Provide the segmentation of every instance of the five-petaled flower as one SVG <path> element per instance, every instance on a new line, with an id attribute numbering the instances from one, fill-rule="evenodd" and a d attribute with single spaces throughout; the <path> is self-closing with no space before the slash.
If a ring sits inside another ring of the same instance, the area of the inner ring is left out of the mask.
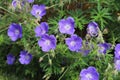
<path id="1" fill-rule="evenodd" d="M 80 76 L 79 80 L 99 80 L 99 74 L 95 68 L 96 67 L 91 66 L 86 69 L 82 69 L 81 73 L 80 71 Z"/>
<path id="2" fill-rule="evenodd" d="M 17 39 L 22 38 L 22 28 L 19 24 L 13 23 L 9 26 L 8 33 L 7 31 L 8 35 L 12 41 L 16 41 Z"/>
<path id="3" fill-rule="evenodd" d="M 99 31 L 98 24 L 95 22 L 90 22 L 87 27 L 87 33 L 93 37 L 96 37 L 97 36 Z"/>
<path id="4" fill-rule="evenodd" d="M 31 54 L 26 51 L 21 51 L 20 54 L 19 62 L 22 64 L 25 64 L 26 65 L 30 63 L 32 59 L 32 54 Z"/>
<path id="5" fill-rule="evenodd" d="M 66 18 L 68 19 L 64 19 L 60 20 L 58 24 L 59 24 L 59 31 L 64 34 L 71 34 L 69 35 L 74 34 L 75 30 L 74 28 L 75 26 L 75 22 L 73 18 L 71 17 Z"/>
<path id="6" fill-rule="evenodd" d="M 39 26 L 36 27 L 34 31 L 35 31 L 36 35 L 36 37 L 40 37 L 48 32 L 48 28 L 49 28 L 48 24 L 46 22 L 42 22 Z"/>
<path id="7" fill-rule="evenodd" d="M 7 63 L 8 65 L 12 65 L 13 64 L 15 60 L 15 56 L 14 55 L 10 53 L 10 54 L 7 55 Z"/>
<path id="8" fill-rule="evenodd" d="M 57 43 L 55 36 L 54 35 L 50 35 L 46 34 L 42 36 L 41 37 L 41 38 L 38 42 L 38 44 L 41 48 L 42 46 L 42 51 L 47 52 L 51 50 L 54 50 L 56 47 L 56 41 Z"/>
<path id="9" fill-rule="evenodd" d="M 73 36 L 72 34 L 70 38 L 66 38 L 65 41 L 67 45 L 71 51 L 78 51 L 82 46 L 82 39 L 76 35 L 74 34 Z"/>
<path id="10" fill-rule="evenodd" d="M 45 5 L 33 5 L 31 12 L 31 14 L 37 18 L 41 19 L 46 13 Z"/>

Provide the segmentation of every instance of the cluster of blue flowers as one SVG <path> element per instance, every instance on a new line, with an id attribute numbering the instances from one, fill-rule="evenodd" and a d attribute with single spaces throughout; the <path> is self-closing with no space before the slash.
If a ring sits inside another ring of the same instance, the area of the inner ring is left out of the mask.
<path id="1" fill-rule="evenodd" d="M 21 51 L 19 57 L 20 55 L 19 60 L 19 62 L 22 64 L 26 65 L 30 63 L 32 59 L 32 55 L 26 51 L 22 50 L 24 51 Z M 7 64 L 10 65 L 14 64 L 15 60 L 15 56 L 13 54 L 9 53 L 7 56 Z"/>
<path id="2" fill-rule="evenodd" d="M 58 28 L 61 34 L 66 34 L 70 36 L 70 37 L 65 39 L 65 42 L 68 47 L 69 50 L 71 51 L 87 53 L 87 54 L 91 51 L 89 50 L 82 50 L 82 47 L 83 43 L 82 38 L 75 34 L 75 23 L 74 18 L 70 17 L 65 18 L 67 19 L 61 19 L 58 23 Z M 47 52 L 51 51 L 49 50 L 54 50 L 56 47 L 57 40 L 55 36 L 54 35 L 50 35 L 47 33 L 49 30 L 49 26 L 47 22 L 42 22 L 34 29 L 35 35 L 36 37 L 40 37 L 39 41 L 38 39 L 38 44 L 40 48 L 41 46 L 42 51 Z M 99 74 L 95 68 L 96 67 L 91 66 L 86 69 L 83 69 L 80 73 L 80 80 L 99 80 Z M 8 35 L 12 41 L 16 41 L 21 38 L 22 38 L 22 26 L 18 24 L 14 23 L 12 23 L 9 27 L 8 31 Z M 45 5 L 33 5 L 32 9 L 30 13 L 35 17 L 39 19 L 43 19 L 42 18 L 46 13 L 46 9 Z M 87 35 L 88 33 L 91 37 L 95 37 L 98 36 L 99 32 L 99 28 L 97 23 L 95 22 L 90 22 L 87 27 Z M 21 51 L 20 54 L 19 62 L 22 64 L 29 64 L 32 59 L 32 55 L 26 51 Z M 118 70 L 120 70 L 120 44 L 117 44 L 115 48 L 115 68 Z M 105 43 L 99 43 L 98 45 L 99 49 L 98 52 L 102 54 L 106 54 L 107 50 L 111 49 L 110 48 L 110 44 L 103 42 Z M 13 54 L 8 54 L 7 57 L 7 63 L 9 64 L 13 64 L 15 60 L 15 56 L 11 55 Z M 13 0 L 12 4 L 15 8 L 18 5 L 19 1 L 20 0 Z M 28 1 L 30 3 L 34 2 L 34 0 L 25 0 Z"/>

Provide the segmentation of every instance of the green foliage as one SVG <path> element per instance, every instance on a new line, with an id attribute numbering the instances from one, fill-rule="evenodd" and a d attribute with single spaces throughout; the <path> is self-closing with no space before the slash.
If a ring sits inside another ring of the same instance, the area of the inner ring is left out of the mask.
<path id="1" fill-rule="evenodd" d="M 83 26 L 88 23 L 88 20 L 86 19 L 86 15 L 84 15 L 85 13 L 81 10 L 77 10 L 73 11 L 68 11 L 68 14 L 74 18 L 75 19 L 76 27 L 77 28 L 80 30 L 81 30 L 85 27 Z"/>

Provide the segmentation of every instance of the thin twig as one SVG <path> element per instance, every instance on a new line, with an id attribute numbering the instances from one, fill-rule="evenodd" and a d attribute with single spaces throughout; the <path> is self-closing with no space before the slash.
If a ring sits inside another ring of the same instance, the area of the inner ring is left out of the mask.
<path id="1" fill-rule="evenodd" d="M 58 80 L 61 80 L 62 78 L 68 70 L 70 68 L 68 67 L 60 77 Z"/>
<path id="2" fill-rule="evenodd" d="M 0 29 L 0 33 L 1 33 L 6 30 L 9 29 L 7 28 L 9 27 L 5 28 L 1 30 Z"/>
<path id="3" fill-rule="evenodd" d="M 8 12 L 9 13 L 14 15 L 17 16 L 15 13 L 11 12 L 3 7 L 0 6 L 0 9 L 2 9 Z"/>
<path id="4" fill-rule="evenodd" d="M 60 4 L 56 4 L 49 7 L 46 7 L 46 9 L 52 8 L 53 7 L 58 5 Z"/>

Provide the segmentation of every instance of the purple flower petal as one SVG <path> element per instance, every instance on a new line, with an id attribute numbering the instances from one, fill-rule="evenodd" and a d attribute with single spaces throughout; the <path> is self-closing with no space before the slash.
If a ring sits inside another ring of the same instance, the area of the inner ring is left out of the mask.
<path id="1" fill-rule="evenodd" d="M 107 50 L 109 50 L 111 46 L 110 44 L 106 43 L 101 43 L 99 44 L 98 45 L 99 49 L 99 53 L 101 53 L 105 54 Z"/>
<path id="2" fill-rule="evenodd" d="M 115 57 L 116 58 L 120 59 L 120 44 L 117 44 L 115 47 L 115 53 L 114 51 Z"/>
<path id="3" fill-rule="evenodd" d="M 35 1 L 33 0 L 26 0 L 30 3 L 33 3 Z"/>
<path id="4" fill-rule="evenodd" d="M 12 5 L 14 8 L 18 7 L 16 8 L 21 8 L 25 5 L 25 1 L 23 0 L 24 1 L 18 0 L 14 0 L 12 1 Z"/>
<path id="5" fill-rule="evenodd" d="M 15 9 L 17 6 L 17 1 L 15 0 L 12 1 L 12 5 Z"/>
<path id="6" fill-rule="evenodd" d="M 115 61 L 114 65 L 116 70 L 120 71 L 120 59 L 115 59 Z"/>

